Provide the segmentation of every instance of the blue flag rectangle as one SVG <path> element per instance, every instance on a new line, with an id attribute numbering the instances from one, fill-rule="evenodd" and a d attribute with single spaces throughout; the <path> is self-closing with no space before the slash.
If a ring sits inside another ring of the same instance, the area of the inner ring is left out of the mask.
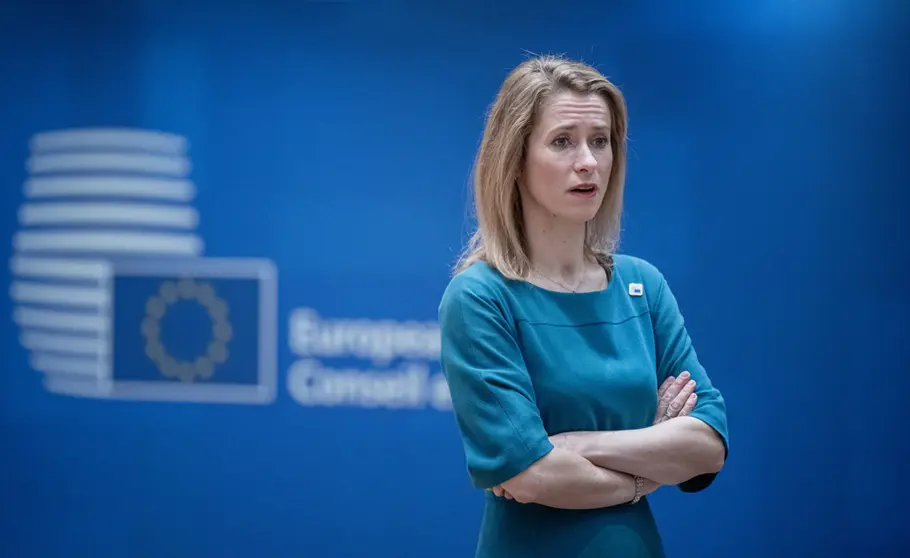
<path id="1" fill-rule="evenodd" d="M 112 292 L 111 317 L 112 326 L 110 379 L 113 396 L 130 396 L 146 399 L 248 403 L 268 403 L 274 399 L 276 384 L 276 273 L 272 262 L 257 260 L 209 259 L 186 258 L 175 260 L 147 260 L 115 263 L 112 268 L 111 286 Z"/>

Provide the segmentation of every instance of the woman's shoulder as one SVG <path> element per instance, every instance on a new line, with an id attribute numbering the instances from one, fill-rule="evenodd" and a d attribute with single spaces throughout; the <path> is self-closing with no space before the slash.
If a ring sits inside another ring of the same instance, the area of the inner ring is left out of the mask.
<path id="1" fill-rule="evenodd" d="M 466 297 L 497 298 L 504 295 L 504 291 L 507 287 L 507 279 L 496 269 L 484 261 L 476 261 L 456 273 L 449 282 L 443 294 L 443 303 L 447 300 L 460 299 Z"/>
<path id="2" fill-rule="evenodd" d="M 663 280 L 663 275 L 657 266 L 644 258 L 628 254 L 614 254 L 613 259 L 614 275 L 620 278 L 626 283 L 660 284 Z"/>
<path id="3" fill-rule="evenodd" d="M 438 308 L 438 312 L 441 328 L 451 323 L 462 324 L 467 320 L 481 319 L 506 319 L 510 311 L 510 290 L 509 281 L 493 267 L 479 260 L 455 274 L 448 284 L 441 298 Z"/>

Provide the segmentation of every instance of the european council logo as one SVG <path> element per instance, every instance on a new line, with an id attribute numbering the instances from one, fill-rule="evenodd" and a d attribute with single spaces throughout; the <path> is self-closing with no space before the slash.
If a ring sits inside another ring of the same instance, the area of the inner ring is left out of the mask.
<path id="1" fill-rule="evenodd" d="M 25 193 L 26 202 L 21 208 L 11 264 L 14 318 L 20 329 L 22 345 L 28 350 L 31 369 L 44 374 L 44 386 L 53 393 L 98 398 L 260 404 L 273 402 L 276 392 L 277 271 L 269 260 L 202 258 L 203 244 L 195 233 L 199 218 L 191 203 L 195 194 L 184 137 L 150 131 L 125 129 L 75 129 L 40 133 L 32 138 Z"/>

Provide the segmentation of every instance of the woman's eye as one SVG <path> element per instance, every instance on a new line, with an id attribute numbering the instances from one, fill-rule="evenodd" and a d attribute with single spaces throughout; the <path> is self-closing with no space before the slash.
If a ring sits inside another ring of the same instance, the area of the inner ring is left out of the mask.
<path id="1" fill-rule="evenodd" d="M 563 136 L 560 136 L 553 140 L 553 145 L 559 147 L 564 147 L 568 145 L 569 145 L 569 139 Z"/>
<path id="2" fill-rule="evenodd" d="M 609 138 L 605 137 L 600 137 L 594 140 L 594 145 L 598 148 L 604 148 L 608 146 L 609 146 Z"/>

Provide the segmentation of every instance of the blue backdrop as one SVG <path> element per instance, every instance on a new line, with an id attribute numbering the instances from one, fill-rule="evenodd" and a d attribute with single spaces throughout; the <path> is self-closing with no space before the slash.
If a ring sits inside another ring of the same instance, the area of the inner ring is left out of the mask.
<path id="1" fill-rule="evenodd" d="M 230 365 L 244 363 L 229 380 L 249 384 L 259 404 L 190 403 L 175 395 L 85 398 L 55 394 L 22 345 L 59 338 L 28 337 L 14 320 L 14 266 L 3 268 L 12 297 L 0 297 L 3 372 L 0 376 L 0 553 L 4 556 L 282 556 L 461 557 L 473 555 L 482 497 L 469 487 L 460 443 L 438 379 L 432 322 L 452 264 L 469 230 L 468 179 L 485 112 L 505 74 L 529 52 L 564 53 L 596 64 L 624 90 L 630 106 L 630 162 L 622 249 L 658 264 L 675 289 L 701 357 L 728 401 L 733 449 L 725 470 L 708 491 L 689 495 L 665 488 L 651 498 L 671 556 L 897 556 L 910 542 L 906 527 L 907 409 L 901 375 L 907 359 L 908 169 L 906 165 L 908 8 L 896 2 L 617 2 L 559 7 L 543 2 L 462 2 L 459 7 L 399 2 L 163 1 L 14 1 L 0 7 L 0 234 L 0 257 L 12 262 L 15 235 L 26 229 L 20 213 L 33 134 L 61 129 L 111 127 L 159 130 L 186 138 L 204 258 L 254 259 L 275 275 L 254 275 L 260 286 L 218 286 L 231 311 Z M 153 375 L 139 338 L 145 298 L 118 304 L 113 316 L 115 378 Z M 192 335 L 203 317 L 160 320 L 162 343 Z M 155 291 L 158 275 L 126 280 L 139 298 Z M 312 372 L 334 383 L 315 392 L 306 380 Z"/>

